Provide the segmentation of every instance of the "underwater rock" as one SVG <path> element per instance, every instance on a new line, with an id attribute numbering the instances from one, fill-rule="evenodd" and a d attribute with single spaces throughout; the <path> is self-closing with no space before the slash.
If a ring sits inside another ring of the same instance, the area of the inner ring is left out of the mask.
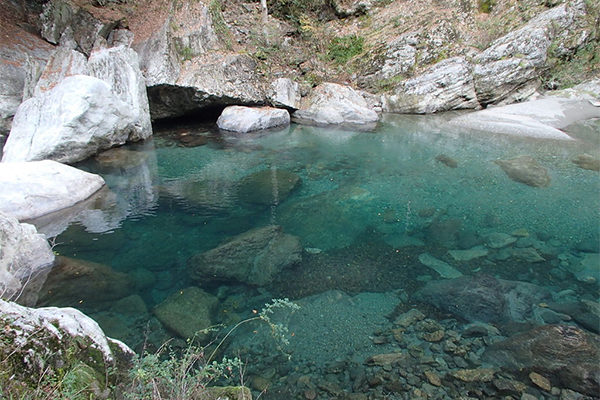
<path id="1" fill-rule="evenodd" d="M 516 242 L 517 238 L 507 234 L 500 232 L 495 232 L 486 236 L 485 240 L 488 247 L 494 249 L 500 249 L 510 245 Z"/>
<path id="2" fill-rule="evenodd" d="M 184 289 L 179 290 L 171 295 L 163 302 L 155 307 L 153 311 L 157 318 L 170 330 L 174 332 L 183 338 L 196 338 L 201 341 L 205 340 L 209 337 L 208 333 L 199 332 L 213 325 L 212 315 L 218 303 L 218 299 L 214 296 L 196 287 L 189 287 Z"/>
<path id="3" fill-rule="evenodd" d="M 451 168 L 457 168 L 458 164 L 457 161 L 450 157 L 444 154 L 441 154 L 437 156 L 436 155 L 435 160 Z"/>
<path id="4" fill-rule="evenodd" d="M 417 322 L 423 320 L 426 316 L 419 310 L 414 308 L 404 313 L 399 315 L 394 321 L 394 325 L 399 326 L 404 328 L 408 328 L 409 326 L 413 325 Z"/>
<path id="5" fill-rule="evenodd" d="M 23 304 L 30 306 L 35 305 L 39 291 L 47 273 L 54 262 L 54 255 L 45 237 L 37 232 L 33 225 L 21 223 L 15 218 L 0 212 L 0 295 L 3 299 L 18 300 Z"/>
<path id="6" fill-rule="evenodd" d="M 550 177 L 546 168 L 540 165 L 536 160 L 529 156 L 521 156 L 519 157 L 507 160 L 497 160 L 495 161 L 512 180 L 534 187 L 546 187 L 550 185 Z"/>
<path id="7" fill-rule="evenodd" d="M 102 167 L 115 168 L 125 170 L 130 170 L 138 167 L 147 162 L 149 156 L 147 152 L 133 151 L 123 147 L 117 147 L 102 152 L 96 155 L 94 158 Z"/>
<path id="8" fill-rule="evenodd" d="M 287 110 L 269 107 L 255 107 L 233 106 L 228 106 L 222 112 L 217 121 L 217 125 L 220 129 L 240 133 L 245 133 L 273 128 L 289 126 L 290 120 L 289 112 Z"/>
<path id="9" fill-rule="evenodd" d="M 421 263 L 437 272 L 442 278 L 450 279 L 455 278 L 462 276 L 462 273 L 447 263 L 436 258 L 427 253 L 421 253 L 418 258 Z"/>
<path id="10" fill-rule="evenodd" d="M 489 252 L 485 247 L 481 246 L 477 246 L 470 249 L 464 250 L 449 250 L 448 253 L 457 261 L 470 261 L 474 259 L 487 256 Z"/>
<path id="11" fill-rule="evenodd" d="M 427 241 L 437 245 L 440 245 L 448 247 L 454 247 L 458 238 L 462 225 L 462 220 L 455 218 L 443 219 L 443 220 L 435 218 L 426 229 L 426 235 Z"/>
<path id="12" fill-rule="evenodd" d="M 551 302 L 547 304 L 550 309 L 560 313 L 566 314 L 569 316 L 581 326 L 596 333 L 600 333 L 600 305 L 596 302 L 583 299 L 578 302 L 559 303 L 557 302 Z"/>
<path id="13" fill-rule="evenodd" d="M 532 263 L 542 262 L 546 260 L 539 254 L 535 248 L 531 247 L 525 247 L 523 248 L 516 248 L 512 249 L 512 256 L 517 259 Z"/>
<path id="14" fill-rule="evenodd" d="M 189 273 L 192 279 L 200 282 L 223 281 L 235 280 L 254 285 L 267 285 L 285 268 L 300 262 L 302 258 L 302 247 L 298 238 L 289 234 L 285 234 L 280 226 L 270 225 L 264 227 L 256 228 L 236 236 L 220 246 L 209 251 L 192 256 L 187 263 Z"/>
<path id="15" fill-rule="evenodd" d="M 513 336 L 503 341 L 492 344 L 483 354 L 483 360 L 517 372 L 535 371 L 543 374 L 557 385 L 571 389 L 595 397 L 600 391 L 600 366 L 597 361 L 600 357 L 600 338 L 597 334 L 588 333 L 574 326 L 552 325 L 543 325 Z"/>
<path id="16" fill-rule="evenodd" d="M 583 169 L 595 171 L 600 171 L 600 159 L 599 159 L 587 154 L 581 154 L 571 161 L 579 167 Z"/>
<path id="17" fill-rule="evenodd" d="M 569 268 L 578 281 L 588 283 L 600 283 L 600 253 L 584 253 L 580 263 Z"/>
<path id="18" fill-rule="evenodd" d="M 493 380 L 496 372 L 494 369 L 484 368 L 480 368 L 476 369 L 461 369 L 450 372 L 451 376 L 464 382 L 489 382 Z"/>
<path id="19" fill-rule="evenodd" d="M 479 274 L 474 276 L 464 276 L 454 279 L 448 280 L 428 281 L 425 286 L 415 293 L 415 299 L 428 303 L 444 311 L 448 312 L 469 322 L 505 323 L 512 322 L 525 322 L 533 318 L 532 311 L 534 306 L 549 298 L 549 292 L 544 288 L 531 284 L 523 282 L 498 279 L 489 275 Z"/>
<path id="20" fill-rule="evenodd" d="M 238 198 L 242 201 L 247 203 L 267 205 L 277 204 L 286 199 L 289 195 L 301 182 L 300 177 L 296 174 L 289 171 L 278 169 L 266 169 L 246 176 L 242 179 L 238 188 Z"/>
<path id="21" fill-rule="evenodd" d="M 129 275 L 117 271 L 106 265 L 88 261 L 61 256 L 57 256 L 54 266 L 48 275 L 40 294 L 37 306 L 42 306 L 51 304 L 65 306 L 75 306 L 79 304 L 94 304 L 123 298 L 129 295 L 133 290 L 134 284 Z"/>

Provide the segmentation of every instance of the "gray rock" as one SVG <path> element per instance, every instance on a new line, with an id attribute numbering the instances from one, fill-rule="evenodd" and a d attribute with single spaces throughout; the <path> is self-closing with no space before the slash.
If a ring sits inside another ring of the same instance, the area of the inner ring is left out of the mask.
<path id="1" fill-rule="evenodd" d="M 478 101 L 483 105 L 499 102 L 527 83 L 536 80 L 539 76 L 539 71 L 545 66 L 548 50 L 554 40 L 567 34 L 581 24 L 586 13 L 584 0 L 574 0 L 553 8 L 530 20 L 525 26 L 502 37 L 493 42 L 485 51 L 475 57 L 475 67 L 473 73 L 474 83 Z"/>
<path id="2" fill-rule="evenodd" d="M 34 96 L 39 96 L 53 88 L 66 77 L 76 75 L 89 75 L 89 70 L 86 57 L 80 52 L 64 47 L 57 47 L 50 57 L 36 82 L 29 82 L 28 84 L 34 86 L 31 96 L 24 95 L 24 100 Z"/>
<path id="3" fill-rule="evenodd" d="M 450 280 L 430 281 L 415 294 L 417 300 L 426 302 L 440 309 L 470 322 L 504 323 L 511 322 L 523 322 L 531 320 L 533 316 L 533 307 L 549 297 L 547 290 L 541 287 L 523 282 L 503 280 L 484 274 L 472 276 L 465 276 Z"/>
<path id="4" fill-rule="evenodd" d="M 338 16 L 343 17 L 347 17 L 353 15 L 358 15 L 367 13 L 371 9 L 372 5 L 372 0 L 331 0 L 330 3 L 333 8 Z"/>
<path id="5" fill-rule="evenodd" d="M 484 246 L 477 246 L 472 248 L 463 250 L 449 250 L 448 253 L 457 261 L 470 261 L 474 259 L 487 256 L 489 252 Z"/>
<path id="6" fill-rule="evenodd" d="M 299 86 L 297 82 L 295 82 L 288 78 L 279 78 L 272 82 L 268 94 L 269 101 L 275 106 L 285 108 L 289 110 L 297 110 L 300 105 L 301 96 Z"/>
<path id="7" fill-rule="evenodd" d="M 314 88 L 308 97 L 303 99 L 301 108 L 292 115 L 294 121 L 300 123 L 312 125 L 316 125 L 363 126 L 367 127 L 372 126 L 378 121 L 379 117 L 377 113 L 369 107 L 363 96 L 358 93 L 349 87 L 333 83 L 324 83 Z"/>
<path id="8" fill-rule="evenodd" d="M 550 325 L 543 325 L 491 345 L 482 356 L 484 360 L 519 373 L 531 371 L 542 373 L 556 383 L 560 387 L 566 387 L 591 396 L 596 396 L 600 391 L 600 368 L 598 362 L 600 355 L 600 339 L 598 335 L 586 332 L 574 326 Z"/>
<path id="9" fill-rule="evenodd" d="M 188 261 L 188 270 L 192 279 L 202 282 L 235 280 L 254 285 L 265 285 L 271 282 L 283 269 L 301 261 L 302 255 L 302 248 L 297 237 L 283 233 L 280 226 L 269 225 L 264 227 L 253 229 L 234 237 L 223 245 L 203 253 L 191 257 Z"/>
<path id="10" fill-rule="evenodd" d="M 290 122 L 290 117 L 287 110 L 268 107 L 255 107 L 233 106 L 228 106 L 222 112 L 217 121 L 217 126 L 221 129 L 241 133 L 245 133 L 254 131 L 287 126 Z"/>
<path id="11" fill-rule="evenodd" d="M 427 253 L 423 253 L 418 256 L 420 262 L 424 265 L 430 268 L 439 274 L 442 278 L 449 279 L 456 278 L 462 276 L 463 274 L 455 268 L 445 262 L 435 258 Z"/>
<path id="12" fill-rule="evenodd" d="M 122 101 L 126 103 L 134 119 L 133 128 L 128 137 L 128 141 L 136 141 L 146 139 L 152 135 L 152 130 L 147 93 L 144 79 L 140 70 L 137 52 L 123 45 L 115 47 L 93 51 L 88 60 L 90 75 L 100 79 L 108 83 L 112 91 Z"/>
<path id="13" fill-rule="evenodd" d="M 472 66 L 463 57 L 454 57 L 439 62 L 420 75 L 402 82 L 391 94 L 383 96 L 384 103 L 382 108 L 386 112 L 409 113 L 431 113 L 452 110 L 477 108 L 479 104 L 476 97 L 472 76 Z"/>
<path id="14" fill-rule="evenodd" d="M 486 239 L 486 244 L 489 248 L 496 249 L 500 249 L 510 245 L 516 242 L 518 240 L 513 236 L 505 233 L 499 232 L 493 232 L 486 236 L 485 241 Z"/>
<path id="15" fill-rule="evenodd" d="M 536 160 L 529 156 L 521 156 L 516 158 L 507 160 L 498 160 L 493 161 L 500 166 L 510 179 L 534 187 L 546 187 L 550 185 L 550 177 L 546 168 L 540 165 Z"/>
<path id="16" fill-rule="evenodd" d="M 409 32 L 401 36 L 393 41 L 387 46 L 384 63 L 377 75 L 381 79 L 389 79 L 408 72 L 413 68 L 416 63 L 417 50 L 416 46 L 418 43 L 418 33 L 414 32 Z"/>
<path id="17" fill-rule="evenodd" d="M 34 306 L 37 300 L 37 293 L 40 289 L 48 269 L 54 263 L 54 255 L 48 243 L 43 235 L 37 233 L 35 227 L 29 224 L 21 223 L 15 218 L 0 212 L 0 294 L 3 299 L 19 301 L 23 304 Z"/>
<path id="18" fill-rule="evenodd" d="M 153 312 L 160 321 L 170 330 L 174 332 L 183 338 L 189 339 L 194 338 L 202 342 L 210 336 L 208 332 L 202 331 L 209 328 L 213 325 L 213 314 L 218 303 L 218 299 L 205 291 L 196 287 L 189 287 L 184 289 L 179 290 L 171 295 L 163 302 L 154 308 Z"/>
<path id="19" fill-rule="evenodd" d="M 107 83 L 96 78 L 80 75 L 66 78 L 51 90 L 24 102 L 20 105 L 14 118 L 11 133 L 4 147 L 3 162 L 27 161 L 50 159 L 62 162 L 74 162 L 82 160 L 101 150 L 125 143 L 135 129 L 138 120 L 128 104 L 119 99 L 111 90 Z"/>
<path id="20" fill-rule="evenodd" d="M 35 218 L 49 213 L 69 207 L 88 198 L 104 186 L 104 181 L 100 176 L 92 174 L 52 161 L 47 160 L 38 162 L 16 163 L 0 163 L 0 184 L 3 188 L 0 192 L 0 211 L 10 215 L 20 220 Z"/>
<path id="21" fill-rule="evenodd" d="M 133 43 L 133 49 L 138 53 L 139 57 L 140 66 L 146 81 L 147 86 L 151 87 L 163 85 L 174 85 L 181 71 L 181 67 L 176 50 L 174 39 L 171 33 L 171 19 L 167 19 L 159 28 L 157 28 L 149 38 L 138 43 Z"/>
<path id="22" fill-rule="evenodd" d="M 561 130 L 576 122 L 594 118 L 600 118 L 600 108 L 592 106 L 582 93 L 580 97 L 567 98 L 556 96 L 551 96 L 541 99 L 506 106 L 494 107 L 460 116 L 451 120 L 451 124 L 480 131 L 504 134 L 565 140 L 572 140 L 571 136 Z"/>

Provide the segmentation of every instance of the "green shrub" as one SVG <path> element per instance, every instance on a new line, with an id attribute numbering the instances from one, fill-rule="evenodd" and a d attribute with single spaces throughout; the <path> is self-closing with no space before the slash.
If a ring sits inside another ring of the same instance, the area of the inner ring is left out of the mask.
<path id="1" fill-rule="evenodd" d="M 330 42 L 327 53 L 328 58 L 338 64 L 345 64 L 353 57 L 363 52 L 364 42 L 364 38 L 354 35 L 349 35 L 347 36 L 339 37 L 335 38 Z"/>

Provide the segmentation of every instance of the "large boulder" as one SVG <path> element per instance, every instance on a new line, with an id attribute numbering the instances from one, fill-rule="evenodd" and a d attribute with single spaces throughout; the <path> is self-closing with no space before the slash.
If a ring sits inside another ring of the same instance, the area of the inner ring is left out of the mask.
<path id="1" fill-rule="evenodd" d="M 531 94 L 540 83 L 536 81 L 546 64 L 549 49 L 554 41 L 558 43 L 572 32 L 577 32 L 577 28 L 581 27 L 586 15 L 586 8 L 584 0 L 573 0 L 546 11 L 529 21 L 525 26 L 502 37 L 493 42 L 486 50 L 474 58 L 475 67 L 473 71 L 474 83 L 478 101 L 483 105 L 491 103 L 496 103 L 523 89 L 528 84 L 533 84 L 532 88 L 527 89 Z M 585 35 L 580 35 L 578 40 L 585 39 Z"/>
<path id="2" fill-rule="evenodd" d="M 515 322 L 524 322 L 536 319 L 533 310 L 539 303 L 549 299 L 549 292 L 545 289 L 529 283 L 498 279 L 489 275 L 482 274 L 473 276 L 463 276 L 458 278 L 438 281 L 430 281 L 415 294 L 416 299 L 430 304 L 444 311 L 470 322 L 506 323 Z"/>
<path id="3" fill-rule="evenodd" d="M 503 106 L 487 108 L 487 109 L 459 116 L 451 120 L 451 124 L 479 131 L 520 136 L 524 136 L 564 140 L 572 140 L 574 139 L 562 130 L 573 123 L 594 118 L 600 118 L 600 107 L 594 107 L 582 92 L 580 95 L 571 97 L 549 96 L 541 99 Z"/>
<path id="4" fill-rule="evenodd" d="M 298 111 L 294 112 L 292 116 L 294 121 L 299 123 L 313 125 L 324 126 L 329 125 L 367 127 L 373 127 L 379 118 L 378 114 L 367 103 L 364 97 L 350 87 L 332 83 L 324 83 L 314 88 L 309 97 L 302 99 L 302 105 Z"/>
<path id="5" fill-rule="evenodd" d="M 472 75 L 472 66 L 463 57 L 456 57 L 441 61 L 430 68 L 421 75 L 407 80 L 396 87 L 392 94 L 383 96 L 384 102 L 383 110 L 387 112 L 408 113 L 432 113 L 442 111 L 477 108 L 479 104 L 476 95 Z"/>
<path id="6" fill-rule="evenodd" d="M 209 333 L 208 329 L 213 325 L 213 314 L 218 303 L 218 299 L 205 291 L 196 287 L 190 287 L 179 290 L 171 295 L 163 302 L 155 307 L 153 311 L 157 318 L 170 330 L 174 332 L 183 338 L 189 339 L 196 338 L 202 342 L 209 337 Z"/>
<path id="7" fill-rule="evenodd" d="M 117 271 L 106 265 L 62 256 L 58 256 L 54 266 L 48 275 L 40 293 L 37 305 L 42 306 L 50 305 L 67 306 L 74 306 L 80 304 L 87 305 L 111 301 L 123 298 L 129 295 L 134 290 L 134 283 L 128 274 Z"/>
<path id="8" fill-rule="evenodd" d="M 0 322 L 3 328 L 2 339 L 0 343 L 0 355 L 3 361 L 3 371 L 9 379 L 3 379 L 5 393 L 11 393 L 10 384 L 15 383 L 14 393 L 40 393 L 40 382 L 47 382 L 52 378 L 62 376 L 71 378 L 70 388 L 86 398 L 98 398 L 103 388 L 116 386 L 125 373 L 130 367 L 134 352 L 122 342 L 107 337 L 95 321 L 74 308 L 58 308 L 54 307 L 35 309 L 0 300 Z"/>
<path id="9" fill-rule="evenodd" d="M 546 168 L 541 165 L 534 159 L 530 156 L 521 156 L 507 160 L 495 160 L 494 162 L 500 166 L 510 179 L 534 187 L 546 187 L 550 185 L 550 177 Z"/>
<path id="10" fill-rule="evenodd" d="M 238 189 L 238 198 L 242 201 L 247 203 L 265 205 L 276 205 L 285 200 L 294 189 L 300 184 L 301 180 L 299 176 L 292 172 L 280 169 L 266 169 L 249 175 L 243 178 L 239 184 Z"/>
<path id="11" fill-rule="evenodd" d="M 124 144 L 135 130 L 137 119 L 130 105 L 118 98 L 107 83 L 97 78 L 79 75 L 66 78 L 51 90 L 24 102 L 20 105 L 14 118 L 11 132 L 5 145 L 2 162 L 31 161 L 49 159 L 70 163 L 82 160 L 104 149 Z"/>
<path id="12" fill-rule="evenodd" d="M 37 293 L 41 287 L 47 271 L 54 261 L 54 255 L 48 243 L 43 235 L 37 233 L 35 227 L 29 224 L 21 223 L 13 217 L 0 212 L 0 294 L 3 299 L 17 300 L 24 304 L 33 306 L 37 300 Z"/>
<path id="13" fill-rule="evenodd" d="M 283 269 L 301 261 L 302 255 L 302 248 L 298 237 L 283 233 L 281 226 L 271 225 L 253 229 L 234 237 L 227 242 L 209 251 L 192 256 L 188 261 L 188 270 L 192 279 L 201 282 L 236 281 L 259 286 L 269 284 Z"/>
<path id="14" fill-rule="evenodd" d="M 69 207 L 89 197 L 104 186 L 104 180 L 100 177 L 54 161 L 47 160 L 35 162 L 0 163 L 0 184 L 3 188 L 0 192 L 0 211 L 13 216 L 20 220 L 32 219 L 59 210 Z"/>
<path id="15" fill-rule="evenodd" d="M 483 355 L 483 360 L 519 373 L 532 371 L 543 374 L 549 378 L 555 386 L 565 387 L 590 396 L 597 396 L 600 391 L 600 367 L 598 361 L 600 357 L 600 336 L 590 333 L 573 326 L 549 325 L 544 325 L 520 334 L 515 335 L 503 341 L 492 344 Z"/>
<path id="16" fill-rule="evenodd" d="M 254 131 L 287 126 L 290 122 L 290 117 L 287 110 L 269 107 L 257 107 L 229 106 L 224 109 L 217 121 L 217 126 L 221 129 L 241 133 L 245 133 Z"/>
<path id="17" fill-rule="evenodd" d="M 50 57 L 44 68 L 35 82 L 28 82 L 33 88 L 32 93 L 24 93 L 23 100 L 26 100 L 31 97 L 40 95 L 52 89 L 60 82 L 68 76 L 79 75 L 89 75 L 89 70 L 86 57 L 81 53 L 75 50 L 62 46 L 58 46 Z"/>

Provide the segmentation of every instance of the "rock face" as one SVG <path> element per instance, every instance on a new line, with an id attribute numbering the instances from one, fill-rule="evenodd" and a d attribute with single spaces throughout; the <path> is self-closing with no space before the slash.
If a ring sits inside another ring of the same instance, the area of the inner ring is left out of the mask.
<path id="1" fill-rule="evenodd" d="M 59 210 L 69 207 L 88 198 L 104 186 L 104 180 L 100 177 L 54 161 L 46 160 L 37 162 L 17 163 L 0 163 L 0 184 L 3 188 L 0 192 L 0 211 L 13 216 L 20 220 L 31 219 Z"/>
<path id="2" fill-rule="evenodd" d="M 38 234 L 34 226 L 19 222 L 13 217 L 0 212 L 0 291 L 2 299 L 17 300 L 24 304 L 33 306 L 37 299 L 37 294 L 48 270 L 54 262 L 54 256 L 47 241 L 43 235 Z"/>
<path id="3" fill-rule="evenodd" d="M 472 67 L 463 57 L 455 57 L 437 63 L 423 74 L 414 78 L 405 81 L 396 88 L 392 95 L 383 95 L 384 102 L 383 107 L 384 112 L 411 113 L 432 113 L 442 111 L 477 108 L 479 104 L 476 95 L 472 77 Z"/>
<path id="4" fill-rule="evenodd" d="M 3 358 L 5 371 L 21 382 L 40 381 L 48 374 L 52 376 L 76 369 L 79 377 L 89 381 L 90 386 L 81 391 L 90 392 L 88 397 L 96 397 L 91 389 L 92 387 L 103 388 L 108 374 L 107 367 L 115 367 L 122 371 L 126 371 L 134 354 L 132 350 L 121 342 L 107 337 L 95 321 L 74 308 L 60 308 L 52 307 L 35 309 L 0 300 L 0 321 L 3 327 L 3 340 L 0 344 L 0 353 Z"/>
<path id="5" fill-rule="evenodd" d="M 287 110 L 268 107 L 254 107 L 230 106 L 225 108 L 217 121 L 217 126 L 221 129 L 241 133 L 246 133 L 248 132 L 286 126 L 290 124 L 290 117 Z"/>
<path id="6" fill-rule="evenodd" d="M 23 97 L 24 101 L 33 96 L 38 96 L 50 90 L 66 77 L 76 75 L 89 75 L 89 70 L 86 57 L 80 52 L 64 47 L 60 46 L 53 52 L 36 82 L 30 82 L 29 85 L 35 85 L 32 93 L 24 93 Z"/>
<path id="7" fill-rule="evenodd" d="M 286 199 L 289 195 L 300 183 L 300 177 L 296 174 L 289 171 L 277 169 L 269 169 L 254 173 L 243 178 L 238 187 L 238 198 L 244 202 L 253 204 L 270 205 L 277 204 Z"/>
<path id="8" fill-rule="evenodd" d="M 199 282 L 224 281 L 235 280 L 253 285 L 265 285 L 270 283 L 283 269 L 301 261 L 302 255 L 302 248 L 297 237 L 283 233 L 282 227 L 271 225 L 260 228 L 253 229 L 237 236 L 219 247 L 191 257 L 188 261 L 188 270 L 191 278 Z"/>
<path id="9" fill-rule="evenodd" d="M 24 102 L 20 105 L 14 118 L 11 133 L 5 145 L 2 162 L 29 161 L 51 159 L 62 162 L 74 162 L 82 160 L 101 150 L 125 143 L 135 128 L 136 119 L 129 105 L 118 98 L 104 81 L 89 76 L 77 75 L 66 78 L 51 90 Z"/>
<path id="10" fill-rule="evenodd" d="M 378 121 L 379 116 L 373 109 L 369 107 L 363 96 L 347 86 L 331 83 L 324 83 L 314 88 L 308 98 L 303 99 L 301 108 L 292 115 L 294 121 L 300 123 L 323 126 L 329 125 L 352 126 L 372 126 Z"/>
<path id="11" fill-rule="evenodd" d="M 600 355 L 600 339 L 598 335 L 586 332 L 574 326 L 544 325 L 523 333 L 515 335 L 504 341 L 496 343 L 489 347 L 483 355 L 483 359 L 514 371 L 536 371 L 545 375 L 558 386 L 569 388 L 578 392 L 592 396 L 596 396 L 600 391 L 600 369 L 598 362 Z"/>
<path id="12" fill-rule="evenodd" d="M 440 309 L 453 314 L 470 322 L 504 323 L 513 321 L 520 322 L 531 320 L 533 316 L 533 307 L 549 297 L 549 293 L 543 288 L 524 282 L 501 280 L 488 275 L 478 275 L 474 276 L 465 276 L 450 280 L 430 281 L 416 293 L 416 298 L 431 304 Z"/>
<path id="13" fill-rule="evenodd" d="M 133 115 L 134 120 L 132 130 L 126 140 L 135 141 L 146 139 L 151 136 L 152 131 L 147 93 L 144 79 L 140 70 L 137 53 L 129 47 L 122 46 L 108 48 L 93 51 L 88 60 L 90 75 L 100 79 L 108 83 L 112 91 L 122 101 L 128 105 L 128 109 Z"/>
<path id="14" fill-rule="evenodd" d="M 217 298 L 196 287 L 189 287 L 180 290 L 170 296 L 162 303 L 155 307 L 154 313 L 159 320 L 169 329 L 176 333 L 183 338 L 196 338 L 202 342 L 208 337 L 207 333 L 200 332 L 212 326 L 212 314 L 218 302 Z"/>
<path id="15" fill-rule="evenodd" d="M 87 304 L 104 302 L 123 298 L 130 294 L 134 287 L 134 283 L 127 274 L 116 271 L 109 266 L 88 261 L 58 256 L 55 265 L 49 273 L 40 294 L 37 305 L 42 306 L 51 304 L 65 306 L 73 306 L 83 301 Z"/>
<path id="16" fill-rule="evenodd" d="M 298 83 L 295 82 L 288 78 L 279 78 L 271 83 L 270 89 L 268 92 L 268 98 L 271 104 L 277 107 L 282 107 L 291 110 L 296 110 L 300 105 L 301 96 Z"/>
<path id="17" fill-rule="evenodd" d="M 364 14 L 369 11 L 372 6 L 372 0 L 332 0 L 330 3 L 333 8 L 338 16 L 343 17 L 347 17 L 347 16 Z"/>
<path id="18" fill-rule="evenodd" d="M 539 69 L 544 67 L 551 44 L 555 41 L 566 38 L 569 32 L 579 27 L 586 13 L 585 1 L 575 0 L 550 9 L 534 18 L 521 28 L 506 35 L 496 40 L 483 52 L 474 58 L 475 66 L 473 73 L 475 88 L 479 102 L 484 105 L 501 101 L 533 81 L 533 89 L 540 85 L 536 80 L 539 75 Z"/>
<path id="19" fill-rule="evenodd" d="M 495 161 L 512 180 L 534 187 L 546 187 L 550 185 L 550 177 L 546 168 L 540 165 L 536 160 L 529 156 L 523 156 L 508 160 L 497 160 Z"/>

